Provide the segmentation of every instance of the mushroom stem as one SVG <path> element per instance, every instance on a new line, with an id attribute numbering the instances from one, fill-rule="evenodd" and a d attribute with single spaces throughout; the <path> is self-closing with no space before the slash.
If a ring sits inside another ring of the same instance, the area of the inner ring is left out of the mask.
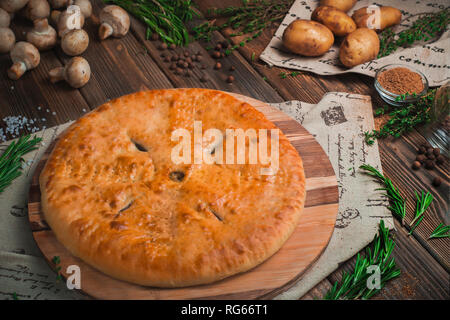
<path id="1" fill-rule="evenodd" d="M 113 27 L 110 25 L 106 23 L 102 23 L 100 26 L 99 31 L 99 36 L 101 40 L 103 40 L 107 38 L 113 34 Z"/>
<path id="2" fill-rule="evenodd" d="M 8 75 L 10 79 L 14 80 L 18 80 L 27 70 L 27 68 L 24 62 L 18 61 L 19 62 L 15 62 L 8 71 Z"/>
<path id="3" fill-rule="evenodd" d="M 64 80 L 64 74 L 65 68 L 63 67 L 58 67 L 49 71 L 50 82 L 55 83 Z"/>

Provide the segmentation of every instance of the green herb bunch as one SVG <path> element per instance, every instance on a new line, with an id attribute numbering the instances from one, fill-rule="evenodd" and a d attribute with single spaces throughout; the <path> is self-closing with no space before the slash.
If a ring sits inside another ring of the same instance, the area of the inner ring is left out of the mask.
<path id="1" fill-rule="evenodd" d="M 265 29 L 271 26 L 275 23 L 281 22 L 294 1 L 290 0 L 242 0 L 242 5 L 237 7 L 233 6 L 221 9 L 214 8 L 208 10 L 208 16 L 213 19 L 203 23 L 193 28 L 195 39 L 204 40 L 208 42 L 211 41 L 213 31 L 220 31 L 226 28 L 230 28 L 235 31 L 229 37 L 248 35 L 244 40 L 228 49 L 224 52 L 228 55 L 234 50 L 259 37 Z M 217 18 L 224 18 L 228 18 L 225 22 L 219 25 L 215 24 Z"/>
<path id="2" fill-rule="evenodd" d="M 392 181 L 384 176 L 375 168 L 370 165 L 363 165 L 359 168 L 363 170 L 370 176 L 374 177 L 384 185 L 384 187 L 375 190 L 382 190 L 386 192 L 386 196 L 390 199 L 391 204 L 388 208 L 393 214 L 395 216 L 403 223 L 406 214 L 406 210 L 405 208 L 406 204 L 406 200 L 402 197 L 398 189 L 393 185 Z"/>
<path id="3" fill-rule="evenodd" d="M 410 230 L 409 235 L 411 235 L 417 226 L 420 224 L 424 217 L 424 214 L 427 209 L 433 200 L 433 196 L 428 191 L 425 195 L 425 193 L 423 190 L 420 197 L 416 192 L 415 195 L 417 200 L 416 205 L 415 218 L 411 221 L 410 225 L 411 229 Z"/>
<path id="4" fill-rule="evenodd" d="M 194 3 L 190 0 L 103 0 L 107 3 L 112 3 L 121 7 L 140 20 L 147 25 L 147 39 L 152 32 L 157 33 L 164 42 L 169 43 L 173 43 L 177 45 L 186 45 L 190 42 L 189 33 L 185 24 L 188 21 L 192 20 L 193 16 L 197 14 L 194 8 Z"/>
<path id="5" fill-rule="evenodd" d="M 379 225 L 379 232 L 374 238 L 372 244 L 372 248 L 367 247 L 365 256 L 363 257 L 358 253 L 356 262 L 354 268 L 351 273 L 344 272 L 340 282 L 336 281 L 334 285 L 325 296 L 324 299 L 330 300 L 347 299 L 369 299 L 383 288 L 386 282 L 400 275 L 400 271 L 397 267 L 394 259 L 391 255 L 394 248 L 395 244 L 390 235 L 389 229 L 385 227 L 383 219 Z M 379 269 L 380 277 L 380 287 L 369 289 L 367 282 L 372 274 L 367 272 L 368 266 L 376 265 Z"/>
<path id="6" fill-rule="evenodd" d="M 415 21 L 409 28 L 397 33 L 394 32 L 392 27 L 386 29 L 379 35 L 380 41 L 380 50 L 378 56 L 378 58 L 384 57 L 389 55 L 396 51 L 398 48 L 410 46 L 418 41 L 428 41 L 436 38 L 442 34 L 446 29 L 450 20 L 450 8 L 446 8 L 438 12 L 429 13 L 422 16 Z"/>
<path id="7" fill-rule="evenodd" d="M 11 184 L 13 180 L 20 176 L 22 173 L 23 156 L 29 152 L 33 150 L 37 149 L 37 144 L 43 139 L 35 137 L 31 139 L 30 135 L 20 137 L 17 141 L 11 143 L 6 149 L 0 157 L 0 194 L 5 190 L 5 188 Z"/>
<path id="8" fill-rule="evenodd" d="M 376 139 L 383 138 L 390 136 L 397 138 L 410 131 L 418 125 L 430 122 L 431 118 L 431 110 L 437 89 L 430 89 L 427 93 L 418 99 L 415 103 L 411 103 L 403 107 L 391 107 L 386 105 L 381 108 L 375 110 L 375 116 L 380 116 L 386 114 L 388 114 L 390 118 L 383 126 L 380 130 L 374 130 L 371 132 L 365 132 L 365 140 L 367 144 L 372 145 Z M 397 100 L 404 100 L 406 96 L 402 95 L 397 98 Z"/>
<path id="9" fill-rule="evenodd" d="M 442 223 L 441 222 L 437 228 L 433 231 L 429 238 L 429 239 L 438 238 L 450 238 L 450 227 L 449 225 L 445 225 Z"/>

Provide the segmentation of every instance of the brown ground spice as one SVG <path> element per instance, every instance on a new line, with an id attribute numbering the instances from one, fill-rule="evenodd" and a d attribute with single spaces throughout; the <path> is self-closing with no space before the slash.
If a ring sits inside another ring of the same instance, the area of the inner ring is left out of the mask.
<path id="1" fill-rule="evenodd" d="M 383 88 L 391 92 L 396 94 L 415 93 L 419 93 L 423 91 L 424 87 L 422 80 L 421 75 L 406 68 L 401 67 L 397 67 L 385 71 L 381 73 L 378 77 L 378 81 Z"/>

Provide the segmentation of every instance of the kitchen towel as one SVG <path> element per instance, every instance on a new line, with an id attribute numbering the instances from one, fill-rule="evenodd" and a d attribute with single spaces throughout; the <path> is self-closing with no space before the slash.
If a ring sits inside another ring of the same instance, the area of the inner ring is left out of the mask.
<path id="1" fill-rule="evenodd" d="M 432 42 L 416 44 L 409 48 L 399 49 L 394 53 L 382 58 L 373 60 L 349 69 L 341 65 L 339 59 L 339 51 L 340 39 L 337 39 L 327 53 L 319 57 L 305 57 L 290 53 L 282 47 L 282 36 L 285 29 L 291 22 L 297 19 L 305 19 L 310 20 L 312 13 L 319 5 L 317 0 L 296 0 L 268 45 L 259 57 L 270 65 L 291 69 L 307 71 L 322 75 L 332 75 L 353 72 L 373 77 L 378 69 L 389 64 L 402 64 L 410 66 L 422 72 L 428 79 L 430 86 L 440 86 L 450 79 L 450 30 L 445 31 L 438 39 L 429 40 Z M 404 29 L 415 21 L 420 14 L 438 11 L 450 6 L 448 0 L 423 1 L 381 0 L 375 3 L 380 6 L 391 6 L 402 10 L 402 23 L 394 28 L 396 32 Z M 363 0 L 357 2 L 353 8 L 348 12 L 349 16 L 357 9 L 375 4 L 371 1 Z"/>
<path id="2" fill-rule="evenodd" d="M 392 216 L 387 208 L 387 199 L 378 191 L 373 191 L 380 186 L 374 180 L 359 171 L 358 167 L 362 164 L 370 164 L 381 170 L 381 165 L 377 143 L 371 146 L 364 143 L 364 132 L 374 129 L 371 100 L 369 96 L 332 92 L 325 95 L 317 105 L 296 101 L 290 101 L 272 105 L 289 115 L 303 125 L 317 140 L 329 156 L 338 180 L 339 196 L 339 211 L 334 231 L 329 244 L 317 262 L 289 289 L 276 297 L 278 299 L 295 299 L 299 298 L 339 267 L 339 264 L 350 258 L 370 243 L 377 232 L 379 220 L 383 218 L 388 227 L 393 228 Z M 25 156 L 24 173 L 0 195 L 0 298 L 8 299 L 82 299 L 87 297 L 78 292 L 65 288 L 63 283 L 56 280 L 56 275 L 46 263 L 33 239 L 28 221 L 27 210 L 27 196 L 30 183 L 36 165 L 47 147 L 70 123 L 39 131 L 36 135 L 43 138 L 43 142 L 39 149 Z M 6 142 L 1 145 L 5 147 L 11 142 Z"/>

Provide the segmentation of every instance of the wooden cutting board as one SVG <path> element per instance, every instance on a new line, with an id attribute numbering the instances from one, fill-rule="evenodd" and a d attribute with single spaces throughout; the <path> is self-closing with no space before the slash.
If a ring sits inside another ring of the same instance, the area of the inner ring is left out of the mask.
<path id="1" fill-rule="evenodd" d="M 70 254 L 58 241 L 46 222 L 40 208 L 39 176 L 54 145 L 49 146 L 36 168 L 29 193 L 28 207 L 30 224 L 34 238 L 50 266 L 54 269 L 55 265 L 51 262 L 54 256 L 59 256 L 62 276 L 67 277 L 66 270 L 69 265 L 79 265 L 81 272 L 81 291 L 94 298 L 103 299 L 245 299 L 270 298 L 290 288 L 318 258 L 326 247 L 332 235 L 338 210 L 338 187 L 334 171 L 325 152 L 311 134 L 297 122 L 279 110 L 263 102 L 237 94 L 232 95 L 253 105 L 264 114 L 283 131 L 302 158 L 306 177 L 306 198 L 305 209 L 299 224 L 292 235 L 278 252 L 263 263 L 247 272 L 233 276 L 212 284 L 175 289 L 164 289 L 141 286 L 114 279 L 96 270 Z"/>

